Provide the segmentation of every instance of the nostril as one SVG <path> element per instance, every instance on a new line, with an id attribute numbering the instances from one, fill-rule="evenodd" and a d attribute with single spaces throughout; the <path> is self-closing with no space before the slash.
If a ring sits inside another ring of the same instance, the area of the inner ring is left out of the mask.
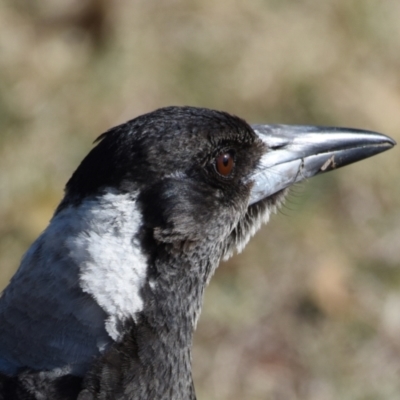
<path id="1" fill-rule="evenodd" d="M 287 145 L 287 143 L 276 143 L 278 144 L 271 145 L 269 146 L 270 150 L 277 150 L 285 148 Z"/>

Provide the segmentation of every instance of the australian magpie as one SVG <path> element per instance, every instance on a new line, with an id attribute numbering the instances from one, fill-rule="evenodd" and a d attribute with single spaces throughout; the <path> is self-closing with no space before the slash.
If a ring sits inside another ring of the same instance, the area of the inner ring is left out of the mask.
<path id="1" fill-rule="evenodd" d="M 80 399 L 155 399 L 194 400 L 195 394 L 191 372 L 191 350 L 193 333 L 200 313 L 204 291 L 220 260 L 229 258 L 235 250 L 240 252 L 252 236 L 283 201 L 289 187 L 294 183 L 390 149 L 395 143 L 391 138 L 377 133 L 352 129 L 278 125 L 249 125 L 243 120 L 223 112 L 191 107 L 168 107 L 138 117 L 103 134 L 67 183 L 64 196 L 48 226 L 25 254 L 19 268 L 0 298 L 0 399 Z"/>

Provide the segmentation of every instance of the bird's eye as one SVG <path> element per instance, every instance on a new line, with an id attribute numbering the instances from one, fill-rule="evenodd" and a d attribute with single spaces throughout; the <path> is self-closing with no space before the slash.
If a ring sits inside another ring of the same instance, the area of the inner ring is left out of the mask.
<path id="1" fill-rule="evenodd" d="M 218 173 L 223 176 L 227 177 L 232 171 L 235 163 L 234 160 L 234 156 L 232 152 L 225 152 L 221 154 L 215 159 L 215 166 Z"/>

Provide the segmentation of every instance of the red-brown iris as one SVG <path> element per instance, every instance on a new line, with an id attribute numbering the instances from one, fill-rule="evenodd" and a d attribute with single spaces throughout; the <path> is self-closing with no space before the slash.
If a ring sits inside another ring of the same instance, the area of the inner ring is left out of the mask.
<path id="1" fill-rule="evenodd" d="M 215 165 L 217 172 L 221 175 L 226 177 L 229 176 L 233 169 L 235 162 L 232 152 L 224 152 L 217 157 L 215 161 Z"/>

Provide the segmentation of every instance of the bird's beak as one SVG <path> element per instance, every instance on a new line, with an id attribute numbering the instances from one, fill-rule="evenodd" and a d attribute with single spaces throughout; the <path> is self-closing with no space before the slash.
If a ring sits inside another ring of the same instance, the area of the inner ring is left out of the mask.
<path id="1" fill-rule="evenodd" d="M 254 182 L 249 201 L 249 206 L 295 183 L 311 177 L 352 163 L 377 154 L 392 148 L 396 143 L 393 139 L 380 133 L 346 128 L 307 126 L 273 125 L 253 125 L 252 127 L 257 135 L 267 146 L 267 150 L 262 157 L 256 170 L 248 179 Z"/>

